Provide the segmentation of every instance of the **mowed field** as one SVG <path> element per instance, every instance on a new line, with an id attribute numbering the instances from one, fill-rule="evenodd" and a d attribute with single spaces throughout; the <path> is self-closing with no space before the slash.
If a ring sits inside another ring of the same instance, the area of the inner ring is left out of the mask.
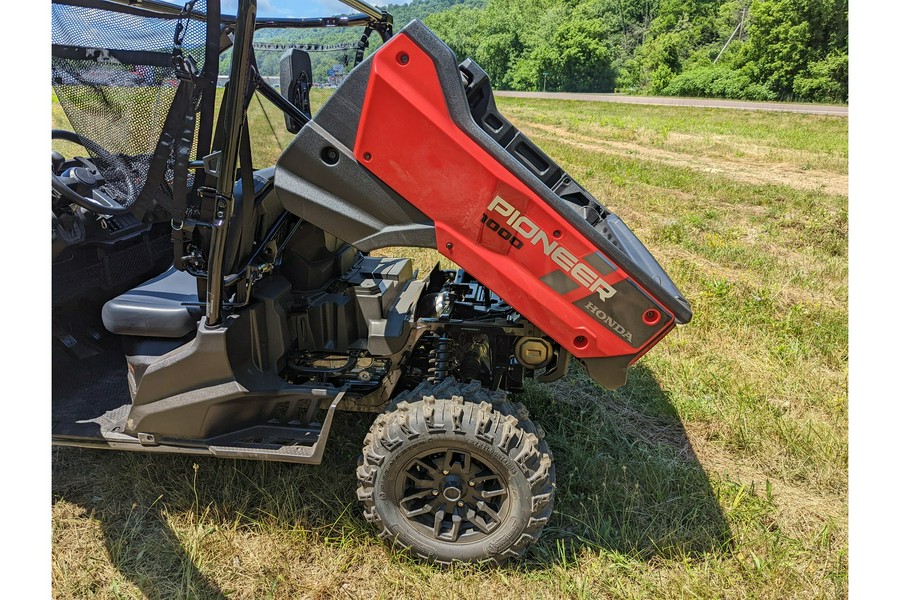
<path id="1" fill-rule="evenodd" d="M 847 596 L 847 119 L 831 116 L 499 98 L 499 109 L 637 233 L 693 304 L 694 321 L 671 334 L 630 370 L 628 385 L 611 393 L 596 386 L 577 365 L 563 382 L 530 386 L 522 401 L 545 431 L 555 458 L 558 488 L 554 515 L 526 560 L 496 568 L 435 568 L 389 552 L 368 527 L 355 500 L 355 462 L 372 415 L 339 414 L 322 466 L 314 467 L 57 448 L 52 452 L 53 590 L 57 598 L 774 598 L 839 598 Z M 291 138 L 274 108 L 265 114 L 254 99 L 250 114 L 258 167 L 271 163 Z M 433 251 L 405 251 L 425 269 L 438 258 Z M 64 125 L 64 115 L 54 107 L 55 125 Z"/>

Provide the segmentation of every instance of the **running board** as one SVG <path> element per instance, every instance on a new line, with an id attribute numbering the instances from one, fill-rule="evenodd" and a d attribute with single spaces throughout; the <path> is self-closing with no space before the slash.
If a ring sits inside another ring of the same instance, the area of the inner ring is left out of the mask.
<path id="1" fill-rule="evenodd" d="M 54 436 L 52 441 L 55 445 L 135 451 L 145 453 L 182 454 L 251 460 L 261 460 L 316 465 L 321 464 L 336 409 L 346 392 L 339 392 L 331 401 L 325 417 L 320 426 L 310 423 L 303 425 L 276 423 L 258 425 L 226 434 L 202 442 L 188 441 L 155 440 L 152 436 L 141 434 L 137 437 L 112 430 L 105 431 L 103 437 Z"/>
<path id="2" fill-rule="evenodd" d="M 211 454 L 218 457 L 277 461 L 316 465 L 321 463 L 336 408 L 345 393 L 340 391 L 334 398 L 329 406 L 326 416 L 320 427 L 265 424 L 244 429 L 212 439 L 208 449 Z"/>

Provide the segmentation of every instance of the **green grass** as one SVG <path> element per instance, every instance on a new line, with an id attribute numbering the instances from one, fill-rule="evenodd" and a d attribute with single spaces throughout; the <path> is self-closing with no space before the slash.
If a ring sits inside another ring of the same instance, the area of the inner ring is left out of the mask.
<path id="1" fill-rule="evenodd" d="M 694 108 L 684 111 L 683 107 L 665 106 L 646 106 L 612 103 L 601 108 L 583 107 L 586 103 L 570 101 L 556 101 L 545 107 L 527 99 L 502 98 L 500 104 L 506 111 L 528 122 L 560 125 L 571 131 L 592 131 L 604 139 L 641 141 L 647 145 L 696 150 L 698 154 L 740 158 L 757 152 L 771 160 L 791 156 L 807 156 L 828 165 L 836 171 L 846 173 L 848 150 L 846 133 L 847 119 L 798 114 L 785 118 L 775 117 L 765 111 L 727 110 L 711 108 Z"/>
<path id="2" fill-rule="evenodd" d="M 694 321 L 671 334 L 631 369 L 628 384 L 615 392 L 602 391 L 576 366 L 563 382 L 530 386 L 523 400 L 545 430 L 557 465 L 558 491 L 554 516 L 526 560 L 497 569 L 436 569 L 390 553 L 368 529 L 355 502 L 355 460 L 372 416 L 340 414 L 321 467 L 59 449 L 53 453 L 53 592 L 59 598 L 328 598 L 332 597 L 623 598 L 838 598 L 847 596 L 847 119 L 782 113 L 503 99 L 499 108 L 603 202 L 624 219 L 651 250 L 694 306 Z M 282 119 L 273 109 L 267 117 L 254 100 L 250 117 L 258 167 L 273 162 L 292 136 L 281 131 Z M 406 251 L 424 270 L 438 258 L 432 251 Z"/>

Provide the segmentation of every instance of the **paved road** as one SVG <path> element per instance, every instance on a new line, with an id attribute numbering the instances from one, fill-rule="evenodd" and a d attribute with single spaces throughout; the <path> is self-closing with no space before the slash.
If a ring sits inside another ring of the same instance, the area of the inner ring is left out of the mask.
<path id="1" fill-rule="evenodd" d="M 848 107 L 844 106 L 797 103 L 759 102 L 711 99 L 669 97 L 654 97 L 596 93 L 533 92 L 495 91 L 495 95 L 508 97 L 588 101 L 653 105 L 663 105 L 724 108 L 744 110 L 763 110 L 839 116 L 848 117 Z"/>

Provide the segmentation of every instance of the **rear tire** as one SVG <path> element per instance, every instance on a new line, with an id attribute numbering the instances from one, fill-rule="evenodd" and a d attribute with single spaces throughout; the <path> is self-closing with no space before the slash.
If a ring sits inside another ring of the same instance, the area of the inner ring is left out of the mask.
<path id="1" fill-rule="evenodd" d="M 523 405 L 508 402 L 503 391 L 487 391 L 478 384 L 460 384 L 451 378 L 436 386 L 427 383 L 399 396 L 389 411 L 377 417 L 365 440 L 358 470 L 358 498 L 363 504 L 365 518 L 374 524 L 383 540 L 420 558 L 438 564 L 492 562 L 500 564 L 513 557 L 520 557 L 539 536 L 551 514 L 556 482 L 552 456 L 539 428 L 532 424 Z"/>

